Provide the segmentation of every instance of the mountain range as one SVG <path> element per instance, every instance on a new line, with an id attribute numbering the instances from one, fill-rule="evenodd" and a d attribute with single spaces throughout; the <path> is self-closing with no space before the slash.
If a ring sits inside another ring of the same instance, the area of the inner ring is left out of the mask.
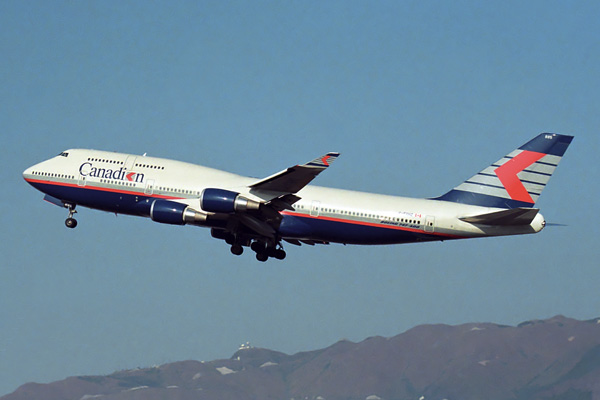
<path id="1" fill-rule="evenodd" d="M 524 322 L 515 327 L 490 323 L 473 323 L 458 325 L 421 325 L 393 337 L 370 337 L 358 343 L 342 340 L 327 348 L 290 355 L 271 350 L 244 346 L 230 358 L 208 362 L 186 361 L 171 363 L 156 367 L 121 371 L 105 376 L 78 376 L 47 384 L 27 383 L 0 400 L 25 400 L 34 399 L 57 400 L 110 400 L 159 399 L 186 400 L 190 399 L 233 400 L 347 400 L 462 399 L 517 400 L 532 399 L 547 400 L 600 399 L 600 319 L 581 321 L 560 316 L 548 319 Z"/>

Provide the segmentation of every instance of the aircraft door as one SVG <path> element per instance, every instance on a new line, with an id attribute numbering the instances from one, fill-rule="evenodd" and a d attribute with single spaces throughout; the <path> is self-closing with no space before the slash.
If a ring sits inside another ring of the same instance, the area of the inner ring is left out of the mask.
<path id="1" fill-rule="evenodd" d="M 135 164 L 135 159 L 136 161 L 137 156 L 131 155 L 126 158 L 124 165 L 124 169 L 128 171 L 132 171 Z"/>
<path id="2" fill-rule="evenodd" d="M 433 216 L 426 216 L 425 221 L 425 231 L 428 232 L 434 232 L 435 222 L 435 217 Z"/>
<path id="3" fill-rule="evenodd" d="M 147 179 L 146 186 L 144 192 L 144 193 L 148 195 L 152 195 L 153 194 L 154 184 L 154 180 L 149 179 L 148 181 Z"/>
<path id="4" fill-rule="evenodd" d="M 320 213 L 320 202 L 318 201 L 313 201 L 311 205 L 310 214 L 312 216 L 318 217 Z"/>

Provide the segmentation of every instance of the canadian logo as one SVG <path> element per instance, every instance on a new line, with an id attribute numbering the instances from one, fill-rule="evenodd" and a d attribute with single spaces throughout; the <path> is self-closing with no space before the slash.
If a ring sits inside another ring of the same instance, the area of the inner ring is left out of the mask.
<path id="1" fill-rule="evenodd" d="M 126 180 L 131 182 L 142 183 L 144 182 L 144 174 L 139 173 L 135 172 L 129 172 L 124 168 L 122 167 L 118 169 L 98 168 L 93 166 L 92 162 L 86 162 L 80 165 L 79 172 L 81 176 L 95 177 L 99 178 L 117 180 Z"/>

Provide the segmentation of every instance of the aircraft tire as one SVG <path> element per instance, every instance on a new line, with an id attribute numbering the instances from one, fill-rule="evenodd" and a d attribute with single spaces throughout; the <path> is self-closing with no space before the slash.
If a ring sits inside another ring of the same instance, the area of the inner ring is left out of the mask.
<path id="1" fill-rule="evenodd" d="M 73 229 L 74 228 L 77 226 L 77 220 L 73 218 L 67 218 L 65 221 L 65 225 L 69 228 Z"/>
<path id="2" fill-rule="evenodd" d="M 230 249 L 231 253 L 238 256 L 242 254 L 243 252 L 243 248 L 241 245 L 237 244 L 233 244 Z"/>
<path id="3" fill-rule="evenodd" d="M 256 258 L 258 261 L 265 262 L 268 260 L 268 256 L 267 254 L 262 252 L 258 252 L 257 254 L 256 252 Z"/>
<path id="4" fill-rule="evenodd" d="M 252 250 L 257 253 L 260 253 L 265 251 L 265 244 L 257 241 L 253 241 L 255 242 L 252 242 L 251 247 Z"/>
<path id="5" fill-rule="evenodd" d="M 286 252 L 282 249 L 277 249 L 274 254 L 274 258 L 279 259 L 277 260 L 282 260 L 286 258 Z"/>

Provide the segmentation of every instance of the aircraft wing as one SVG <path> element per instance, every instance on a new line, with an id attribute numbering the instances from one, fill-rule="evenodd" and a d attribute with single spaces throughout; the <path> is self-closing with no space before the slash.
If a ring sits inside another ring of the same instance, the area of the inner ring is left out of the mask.
<path id="1" fill-rule="evenodd" d="M 298 192 L 315 178 L 320 173 L 328 167 L 340 154 L 335 152 L 330 152 L 305 164 L 294 166 L 263 179 L 249 186 L 251 189 L 293 194 Z"/>
<path id="2" fill-rule="evenodd" d="M 460 220 L 476 224 L 491 225 L 501 225 L 505 226 L 510 225 L 526 225 L 530 224 L 538 213 L 540 209 L 532 208 L 514 208 L 505 210 L 459 218 Z"/>
<path id="3" fill-rule="evenodd" d="M 237 224 L 243 226 L 255 235 L 274 241 L 276 237 L 276 231 L 274 227 L 280 223 L 282 217 L 279 212 L 285 210 L 294 210 L 293 205 L 301 197 L 294 195 L 315 178 L 318 174 L 327 168 L 338 157 L 339 153 L 330 152 L 305 164 L 294 166 L 249 185 L 251 192 L 263 192 L 269 200 L 259 203 L 252 201 L 250 208 L 237 210 L 231 217 L 231 221 L 227 224 L 234 226 Z M 227 191 L 212 189 L 217 191 L 216 196 L 229 195 Z M 246 201 L 251 201 L 242 197 L 240 204 Z M 231 230 L 225 227 L 225 231 Z"/>

